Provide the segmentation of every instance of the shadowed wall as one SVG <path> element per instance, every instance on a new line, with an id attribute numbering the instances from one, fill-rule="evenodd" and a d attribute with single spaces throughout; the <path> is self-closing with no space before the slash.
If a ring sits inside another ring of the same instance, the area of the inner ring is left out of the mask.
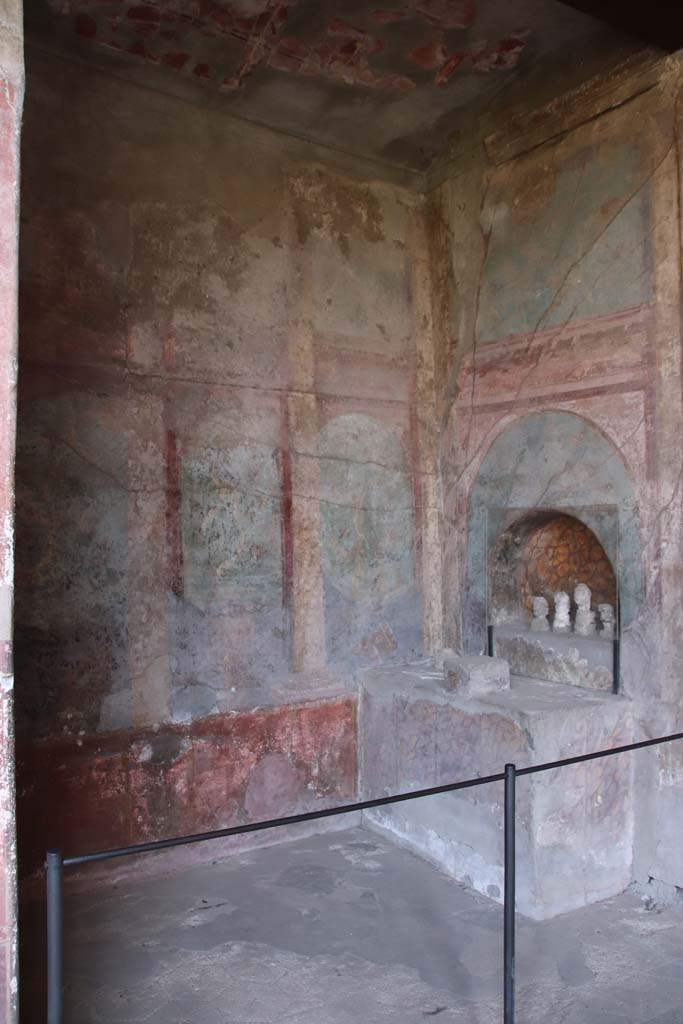
<path id="1" fill-rule="evenodd" d="M 127 841 L 254 819 L 265 806 L 282 813 L 348 798 L 357 789 L 353 673 L 360 666 L 412 659 L 423 653 L 421 413 L 417 409 L 416 265 L 427 243 L 407 249 L 406 238 L 420 235 L 419 201 L 399 188 L 370 180 L 366 164 L 330 171 L 322 151 L 36 52 L 32 54 L 24 137 L 21 408 L 20 412 L 17 655 L 22 684 L 18 709 L 24 871 L 35 870 L 42 856 L 35 826 L 45 807 L 68 802 L 74 813 L 52 821 L 49 840 L 70 849 L 103 846 L 98 805 L 109 803 L 111 837 Z M 168 739 L 149 747 L 150 728 Z M 202 722 L 221 743 L 202 740 Z M 240 765 L 243 781 L 227 784 Z"/>

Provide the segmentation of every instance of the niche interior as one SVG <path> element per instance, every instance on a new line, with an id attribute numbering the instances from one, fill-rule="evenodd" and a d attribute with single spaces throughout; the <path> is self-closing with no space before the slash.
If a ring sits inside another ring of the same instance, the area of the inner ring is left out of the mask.
<path id="1" fill-rule="evenodd" d="M 613 564 L 598 536 L 580 517 L 561 510 L 537 509 L 524 512 L 502 531 L 490 547 L 489 572 L 489 618 L 491 638 L 496 653 L 510 661 L 511 671 L 518 675 L 604 690 L 616 689 L 618 661 L 618 582 Z M 582 621 L 575 594 L 580 583 L 590 590 L 590 606 Z M 558 594 L 566 594 L 564 620 L 556 600 Z M 534 599 L 545 599 L 535 606 L 540 615 L 534 615 Z"/>

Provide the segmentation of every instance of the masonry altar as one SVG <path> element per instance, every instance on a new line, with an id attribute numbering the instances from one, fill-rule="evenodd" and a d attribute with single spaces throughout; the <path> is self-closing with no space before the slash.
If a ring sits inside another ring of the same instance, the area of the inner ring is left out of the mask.
<path id="1" fill-rule="evenodd" d="M 499 658 L 446 658 L 442 669 L 430 660 L 410 665 L 367 670 L 362 674 L 359 742 L 363 799 L 502 772 L 506 761 L 520 767 L 565 758 L 633 741 L 631 703 L 625 696 L 509 674 L 508 664 Z M 535 919 L 547 918 L 619 893 L 630 883 L 633 827 L 632 760 L 626 754 L 519 778 L 517 786 L 517 904 L 520 912 Z M 503 783 L 497 783 L 376 809 L 366 814 L 367 823 L 386 832 L 463 883 L 500 902 L 503 890 Z"/>

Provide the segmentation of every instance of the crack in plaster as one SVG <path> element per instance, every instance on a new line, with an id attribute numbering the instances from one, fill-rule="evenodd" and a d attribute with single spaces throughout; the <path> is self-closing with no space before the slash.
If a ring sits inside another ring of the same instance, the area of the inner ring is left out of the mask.
<path id="1" fill-rule="evenodd" d="M 674 97 L 673 138 L 662 155 L 645 177 L 627 196 L 616 211 L 606 222 L 595 237 L 568 268 L 545 308 L 530 331 L 525 353 L 532 356 L 532 365 L 522 379 L 514 394 L 514 400 L 522 400 L 525 387 L 538 368 L 541 361 L 553 353 L 563 333 L 572 321 L 577 306 L 575 305 L 563 322 L 557 326 L 549 341 L 544 345 L 536 345 L 537 336 L 544 329 L 543 325 L 557 304 L 571 275 L 593 250 L 613 223 L 628 205 L 649 185 L 674 149 L 679 160 L 679 154 L 676 148 L 678 105 L 682 93 L 679 86 Z M 484 437 L 470 457 L 469 443 L 476 406 L 476 359 L 478 340 L 475 316 L 473 342 L 471 351 L 473 363 L 471 372 L 473 377 L 468 413 L 469 419 L 463 468 L 455 474 L 451 486 L 457 486 L 469 471 L 481 452 L 487 449 L 490 443 L 490 430 Z M 475 306 L 478 314 L 479 302 L 490 236 L 482 232 L 485 243 L 485 253 L 478 276 Z M 490 180 L 484 188 L 480 208 L 480 217 L 490 185 Z M 596 119 L 609 115 L 615 107 L 596 116 Z M 676 487 L 681 483 L 682 467 Z M 445 414 L 448 418 L 452 411 L 450 407 Z M 536 346 L 536 352 L 531 351 Z"/>
<path id="2" fill-rule="evenodd" d="M 65 439 L 53 433 L 45 433 L 51 440 L 64 446 L 85 463 L 108 478 L 123 492 L 131 494 L 164 494 L 169 490 L 165 484 L 157 487 L 143 488 L 129 487 L 110 471 L 105 469 L 89 459 L 73 445 Z M 336 501 L 317 495 L 305 494 L 294 491 L 290 497 L 298 500 L 312 502 L 357 511 L 388 515 L 404 512 L 413 512 L 415 503 L 402 506 L 368 506 Z M 271 493 L 261 489 L 240 487 L 231 482 L 220 488 L 251 497 L 261 497 L 280 504 L 283 499 L 281 491 Z M 324 457 L 301 452 L 307 457 L 323 461 Z M 431 510 L 437 510 L 437 506 L 423 504 L 422 507 Z M 337 461 L 355 462 L 355 460 L 345 460 L 337 457 Z M 367 465 L 381 465 L 369 461 Z M 362 461 L 355 464 L 362 465 L 367 464 Z M 395 467 L 386 467 L 395 471 Z M 279 452 L 283 449 L 273 449 Z"/>

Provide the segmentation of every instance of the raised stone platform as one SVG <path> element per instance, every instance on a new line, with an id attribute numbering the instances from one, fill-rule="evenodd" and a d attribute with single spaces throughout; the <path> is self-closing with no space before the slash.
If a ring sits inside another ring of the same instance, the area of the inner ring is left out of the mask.
<path id="1" fill-rule="evenodd" d="M 563 634 L 550 631 L 542 633 L 536 632 L 523 625 L 495 626 L 494 635 L 495 654 L 508 661 L 513 674 L 592 689 L 611 691 L 613 686 L 614 646 L 613 639 L 604 640 L 600 634 L 586 637 L 573 633 Z"/>
<path id="2" fill-rule="evenodd" d="M 443 672 L 426 662 L 409 666 L 368 670 L 362 675 L 359 741 L 363 798 L 501 772 L 507 761 L 522 767 L 628 743 L 632 738 L 631 702 L 621 696 L 512 675 L 510 688 L 475 696 L 448 689 Z M 518 779 L 517 793 L 517 891 L 519 911 L 540 920 L 621 892 L 631 881 L 632 839 L 632 755 L 625 754 Z M 503 783 L 372 810 L 364 818 L 474 889 L 500 901 L 503 887 Z"/>

